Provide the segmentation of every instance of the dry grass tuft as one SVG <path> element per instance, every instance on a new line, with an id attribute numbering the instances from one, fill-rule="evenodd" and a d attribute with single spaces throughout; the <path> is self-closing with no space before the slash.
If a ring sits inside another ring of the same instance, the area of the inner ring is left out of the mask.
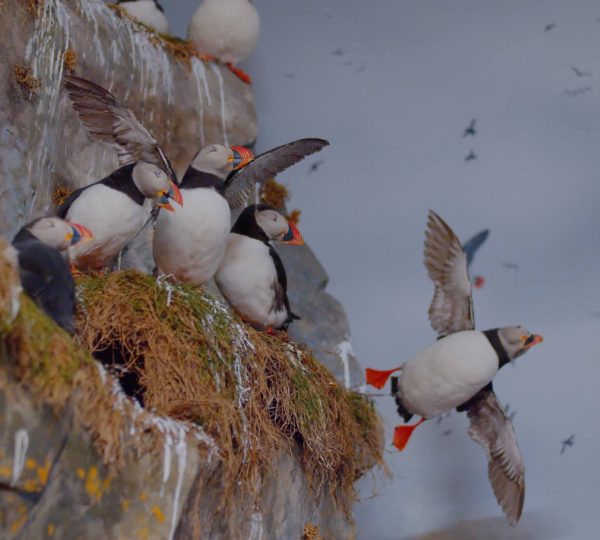
<path id="1" fill-rule="evenodd" d="M 72 49 L 70 48 L 65 51 L 63 58 L 64 60 L 64 66 L 68 73 L 71 74 L 75 72 L 77 57 L 77 53 Z"/>
<path id="2" fill-rule="evenodd" d="M 43 7 L 44 5 L 44 0 L 27 0 L 27 4 L 26 8 L 28 12 L 31 16 L 37 16 Z"/>
<path id="3" fill-rule="evenodd" d="M 40 88 L 41 84 L 39 80 L 33 76 L 30 69 L 19 65 L 14 65 L 13 69 L 16 81 L 22 88 L 30 93 L 35 93 Z"/>
<path id="4" fill-rule="evenodd" d="M 272 206 L 276 209 L 283 209 L 290 195 L 289 190 L 283 185 L 277 182 L 274 178 L 270 178 L 263 184 L 261 192 L 261 199 L 263 202 Z"/>
<path id="5" fill-rule="evenodd" d="M 294 209 L 289 213 L 288 220 L 294 224 L 294 225 L 298 225 L 300 221 L 301 212 L 302 211 L 298 209 Z"/>
<path id="6" fill-rule="evenodd" d="M 311 523 L 306 523 L 304 527 L 303 533 L 302 540 L 324 540 L 319 531 L 318 527 Z"/>
<path id="7" fill-rule="evenodd" d="M 59 184 L 57 184 L 54 189 L 51 196 L 53 204 L 57 207 L 61 206 L 69 195 L 71 194 L 73 190 L 66 186 Z"/>
<path id="8" fill-rule="evenodd" d="M 371 467 L 382 464 L 382 434 L 378 418 L 370 401 L 340 387 L 332 376 L 311 354 L 279 337 L 270 336 L 245 326 L 226 308 L 197 288 L 189 285 L 174 285 L 131 270 L 106 276 L 88 275 L 78 279 L 83 309 L 79 319 L 80 343 L 106 363 L 113 362 L 138 381 L 133 390 L 148 410 L 197 424 L 216 441 L 223 464 L 224 504 L 238 487 L 252 491 L 260 474 L 268 470 L 275 455 L 282 449 L 297 448 L 312 488 L 317 492 L 326 486 L 347 511 L 354 499 L 354 481 Z"/>

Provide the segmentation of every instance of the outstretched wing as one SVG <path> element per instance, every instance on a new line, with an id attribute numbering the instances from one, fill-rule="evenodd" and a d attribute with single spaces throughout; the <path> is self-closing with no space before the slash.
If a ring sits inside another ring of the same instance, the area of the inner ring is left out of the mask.
<path id="1" fill-rule="evenodd" d="M 429 310 L 429 318 L 433 329 L 440 335 L 447 335 L 455 332 L 474 329 L 475 325 L 472 304 L 472 290 L 467 268 L 467 257 L 458 238 L 446 223 L 434 212 L 430 210 L 428 220 L 426 235 L 424 255 L 424 262 L 429 275 L 435 286 L 433 298 Z"/>
<path id="2" fill-rule="evenodd" d="M 488 459 L 488 475 L 497 500 L 510 523 L 514 526 L 520 518 L 523 508 L 525 492 L 524 465 L 513 426 L 496 397 L 493 391 L 484 388 L 473 400 L 467 412 L 470 421 L 469 434 L 473 440 L 482 446 L 486 452 Z"/>
<path id="3" fill-rule="evenodd" d="M 262 182 L 275 176 L 301 160 L 307 156 L 317 152 L 330 143 L 326 140 L 315 138 L 305 138 L 282 145 L 257 156 L 249 164 L 239 171 L 229 176 L 225 182 L 225 196 L 232 208 L 238 208 L 245 205 L 256 183 Z"/>
<path id="4" fill-rule="evenodd" d="M 120 165 L 142 161 L 154 164 L 165 172 L 169 178 L 177 183 L 176 176 L 169 161 L 155 139 L 150 133 L 137 119 L 132 111 L 120 104 L 112 94 L 100 86 L 88 80 L 73 76 L 64 76 L 65 87 L 80 119 L 92 138 L 111 144 L 117 151 Z"/>
<path id="5" fill-rule="evenodd" d="M 468 268 L 471 264 L 477 251 L 486 240 L 489 234 L 489 229 L 485 229 L 474 236 L 466 242 L 462 247 L 463 251 L 466 253 L 467 259 L 467 266 Z"/>

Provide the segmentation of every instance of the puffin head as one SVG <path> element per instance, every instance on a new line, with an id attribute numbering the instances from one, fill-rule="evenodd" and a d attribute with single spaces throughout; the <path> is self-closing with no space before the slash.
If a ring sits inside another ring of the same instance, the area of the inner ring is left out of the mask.
<path id="1" fill-rule="evenodd" d="M 543 341 L 543 337 L 540 335 L 533 334 L 523 327 L 521 326 L 506 326 L 508 327 L 503 327 L 498 330 L 498 337 L 508 356 L 512 360 L 522 355 L 535 345 Z"/>
<path id="2" fill-rule="evenodd" d="M 252 205 L 254 208 L 254 216 L 256 223 L 265 234 L 269 240 L 273 240 L 282 243 L 292 245 L 303 245 L 304 241 L 299 231 L 293 223 L 286 220 L 282 215 L 269 205 L 260 204 L 258 205 Z"/>
<path id="3" fill-rule="evenodd" d="M 79 224 L 68 222 L 56 217 L 46 217 L 37 220 L 26 226 L 28 231 L 41 241 L 61 251 L 65 250 L 69 247 L 74 246 L 83 241 L 91 240 L 93 237 L 92 233 L 86 228 Z"/>
<path id="4" fill-rule="evenodd" d="M 250 150 L 242 146 L 234 146 L 230 147 L 219 144 L 213 144 L 205 147 L 195 156 L 191 164 L 194 169 L 214 175 L 224 180 L 234 171 L 243 168 L 255 158 Z"/>
<path id="5" fill-rule="evenodd" d="M 133 180 L 139 190 L 145 197 L 154 201 L 157 206 L 173 212 L 174 208 L 169 201 L 172 200 L 183 207 L 183 199 L 180 191 L 175 181 L 168 176 L 165 171 L 154 164 L 148 162 L 138 161 L 134 167 L 132 173 Z"/>

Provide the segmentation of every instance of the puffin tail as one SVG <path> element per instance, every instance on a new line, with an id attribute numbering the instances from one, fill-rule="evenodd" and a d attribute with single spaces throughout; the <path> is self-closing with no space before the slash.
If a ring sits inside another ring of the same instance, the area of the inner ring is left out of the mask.
<path id="1" fill-rule="evenodd" d="M 397 371 L 402 369 L 402 366 L 389 370 L 377 370 L 370 368 L 366 368 L 365 373 L 366 383 L 379 389 L 383 388 L 391 374 Z"/>

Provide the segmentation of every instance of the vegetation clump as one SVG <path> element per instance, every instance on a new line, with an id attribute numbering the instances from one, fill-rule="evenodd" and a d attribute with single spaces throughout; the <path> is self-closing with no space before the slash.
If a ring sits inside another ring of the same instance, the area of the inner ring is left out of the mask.
<path id="1" fill-rule="evenodd" d="M 348 508 L 353 500 L 355 480 L 375 464 L 382 464 L 382 434 L 378 417 L 371 402 L 362 395 L 343 389 L 331 374 L 306 349 L 290 343 L 285 337 L 268 335 L 243 324 L 230 310 L 195 286 L 172 283 L 133 271 L 124 271 L 103 276 L 93 275 L 82 276 L 78 281 L 82 306 L 79 327 L 79 343 L 119 374 L 124 388 L 141 402 L 147 410 L 200 425 L 219 447 L 224 469 L 224 486 L 230 495 L 240 481 L 241 487 L 252 489 L 260 475 L 269 469 L 277 453 L 285 448 L 297 450 L 311 485 L 316 492 L 325 487 Z"/>

